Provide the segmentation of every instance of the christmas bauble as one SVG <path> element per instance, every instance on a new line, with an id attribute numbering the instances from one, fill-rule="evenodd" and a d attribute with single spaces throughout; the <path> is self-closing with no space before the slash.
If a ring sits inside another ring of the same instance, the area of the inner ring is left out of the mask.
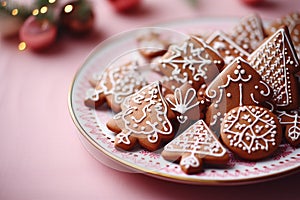
<path id="1" fill-rule="evenodd" d="M 140 0 L 109 0 L 109 1 L 114 8 L 117 12 L 124 12 L 135 9 L 140 4 Z"/>
<path id="2" fill-rule="evenodd" d="M 57 34 L 57 27 L 47 19 L 38 19 L 33 16 L 28 17 L 22 26 L 19 33 L 20 40 L 26 43 L 28 48 L 35 50 L 40 50 L 44 49 L 48 47 L 53 43 L 55 42 Z"/>
<path id="3" fill-rule="evenodd" d="M 248 5 L 257 5 L 263 2 L 265 0 L 239 0 Z"/>

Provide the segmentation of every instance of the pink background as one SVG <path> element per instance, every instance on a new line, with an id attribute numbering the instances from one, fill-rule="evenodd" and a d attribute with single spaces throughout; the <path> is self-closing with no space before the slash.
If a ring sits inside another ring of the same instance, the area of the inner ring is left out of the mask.
<path id="1" fill-rule="evenodd" d="M 300 181 L 300 173 L 269 182 L 241 186 L 219 187 L 185 185 L 168 182 L 148 177 L 144 175 L 120 172 L 112 169 L 94 159 L 83 147 L 77 135 L 78 131 L 72 121 L 68 111 L 67 99 L 69 87 L 75 74 L 91 50 L 100 42 L 114 34 L 133 28 L 170 20 L 195 17 L 225 17 L 229 16 L 240 17 L 255 12 L 259 13 L 263 18 L 270 19 L 281 16 L 293 10 L 300 10 L 300 0 L 269 0 L 264 5 L 257 7 L 245 6 L 237 0 L 200 0 L 198 7 L 193 8 L 187 4 L 185 0 L 144 0 L 139 10 L 132 14 L 119 14 L 114 12 L 106 0 L 94 0 L 94 7 L 97 17 L 95 33 L 82 40 L 62 35 L 54 47 L 43 53 L 34 53 L 30 51 L 21 52 L 17 50 L 18 41 L 16 38 L 0 40 L 0 121 L 1 128 L 0 151 L 0 199 L 6 200 L 61 199 L 202 199 L 253 199 L 259 197 L 278 199 L 299 199 L 298 193 Z"/>

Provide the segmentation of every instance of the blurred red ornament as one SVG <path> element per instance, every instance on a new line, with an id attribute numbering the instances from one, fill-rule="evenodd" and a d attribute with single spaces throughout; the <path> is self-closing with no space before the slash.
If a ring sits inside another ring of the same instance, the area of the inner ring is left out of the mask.
<path id="1" fill-rule="evenodd" d="M 68 30 L 73 33 L 78 34 L 83 34 L 88 32 L 92 30 L 94 26 L 95 16 L 90 4 L 86 1 L 80 0 L 76 1 L 75 1 L 65 4 L 62 9 L 60 15 L 61 25 Z"/>
<path id="2" fill-rule="evenodd" d="M 140 3 L 140 0 L 109 0 L 109 2 L 113 5 L 114 9 L 118 12 L 124 12 L 135 9 L 136 8 L 137 8 Z"/>
<path id="3" fill-rule="evenodd" d="M 263 2 L 265 0 L 239 0 L 248 5 L 257 5 Z"/>
<path id="4" fill-rule="evenodd" d="M 57 27 L 47 19 L 38 19 L 33 16 L 29 16 L 31 17 L 27 18 L 23 25 L 21 27 L 19 33 L 20 40 L 26 43 L 27 47 L 33 50 L 40 50 L 44 49 L 48 47 L 53 43 L 55 42 L 57 34 Z"/>

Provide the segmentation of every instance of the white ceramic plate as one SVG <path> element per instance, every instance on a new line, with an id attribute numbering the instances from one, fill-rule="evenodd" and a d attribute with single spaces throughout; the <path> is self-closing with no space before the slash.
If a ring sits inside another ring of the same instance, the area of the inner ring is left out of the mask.
<path id="1" fill-rule="evenodd" d="M 300 148 L 294 148 L 286 144 L 282 144 L 276 153 L 270 158 L 266 160 L 258 162 L 246 162 L 235 159 L 231 160 L 228 168 L 224 169 L 218 169 L 206 168 L 203 173 L 192 175 L 187 175 L 183 173 L 178 165 L 166 161 L 160 156 L 159 152 L 150 152 L 140 149 L 128 152 L 116 150 L 113 145 L 114 135 L 106 128 L 105 124 L 113 115 L 112 111 L 108 108 L 104 106 L 99 110 L 90 109 L 83 104 L 86 91 L 90 87 L 89 80 L 95 73 L 101 74 L 105 67 L 121 62 L 124 59 L 133 58 L 140 59 L 136 50 L 136 37 L 145 29 L 139 29 L 122 33 L 107 40 L 97 46 L 77 73 L 72 84 L 69 94 L 69 109 L 74 122 L 79 130 L 81 139 L 87 150 L 101 162 L 113 168 L 127 172 L 134 173 L 140 172 L 148 175 L 167 180 L 192 184 L 218 185 L 243 184 L 264 181 L 281 177 L 299 171 L 300 167 Z M 196 19 L 188 19 L 160 24 L 159 27 L 165 27 L 162 29 L 155 28 L 154 30 L 161 30 L 178 38 L 185 37 L 184 33 L 206 33 L 218 29 L 227 30 L 233 26 L 238 20 L 235 18 L 200 18 Z M 156 79 L 155 75 L 149 71 L 145 71 L 149 79 Z"/>

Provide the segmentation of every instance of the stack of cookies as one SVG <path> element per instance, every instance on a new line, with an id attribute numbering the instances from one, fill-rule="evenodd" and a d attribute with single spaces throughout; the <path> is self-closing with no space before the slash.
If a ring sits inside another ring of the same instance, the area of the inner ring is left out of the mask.
<path id="1" fill-rule="evenodd" d="M 158 50 L 152 49 L 140 49 L 140 54 L 154 64 L 152 70 L 161 74 L 161 79 L 150 83 L 142 74 L 138 63 L 131 61 L 118 67 L 108 68 L 97 78 L 98 82 L 92 81 L 93 88 L 87 91 L 85 102 L 87 106 L 96 108 L 107 102 L 108 106 L 117 114 L 107 122 L 108 129 L 115 133 L 115 147 L 121 150 L 129 151 L 135 148 L 143 148 L 147 150 L 160 152 L 163 158 L 172 162 L 178 162 L 185 173 L 189 174 L 200 173 L 203 169 L 203 164 L 226 166 L 231 156 L 251 161 L 261 160 L 270 157 L 281 143 L 288 143 L 296 148 L 300 143 L 300 94 L 299 87 L 300 65 L 299 61 L 300 49 L 300 13 L 291 13 L 273 22 L 266 29 L 258 15 L 252 15 L 244 18 L 229 32 L 216 31 L 208 37 L 202 37 L 198 35 L 192 35 L 184 41 L 177 44 L 173 44 L 160 38 L 158 34 L 151 34 L 137 39 L 137 45 L 150 42 L 158 46 Z"/>

